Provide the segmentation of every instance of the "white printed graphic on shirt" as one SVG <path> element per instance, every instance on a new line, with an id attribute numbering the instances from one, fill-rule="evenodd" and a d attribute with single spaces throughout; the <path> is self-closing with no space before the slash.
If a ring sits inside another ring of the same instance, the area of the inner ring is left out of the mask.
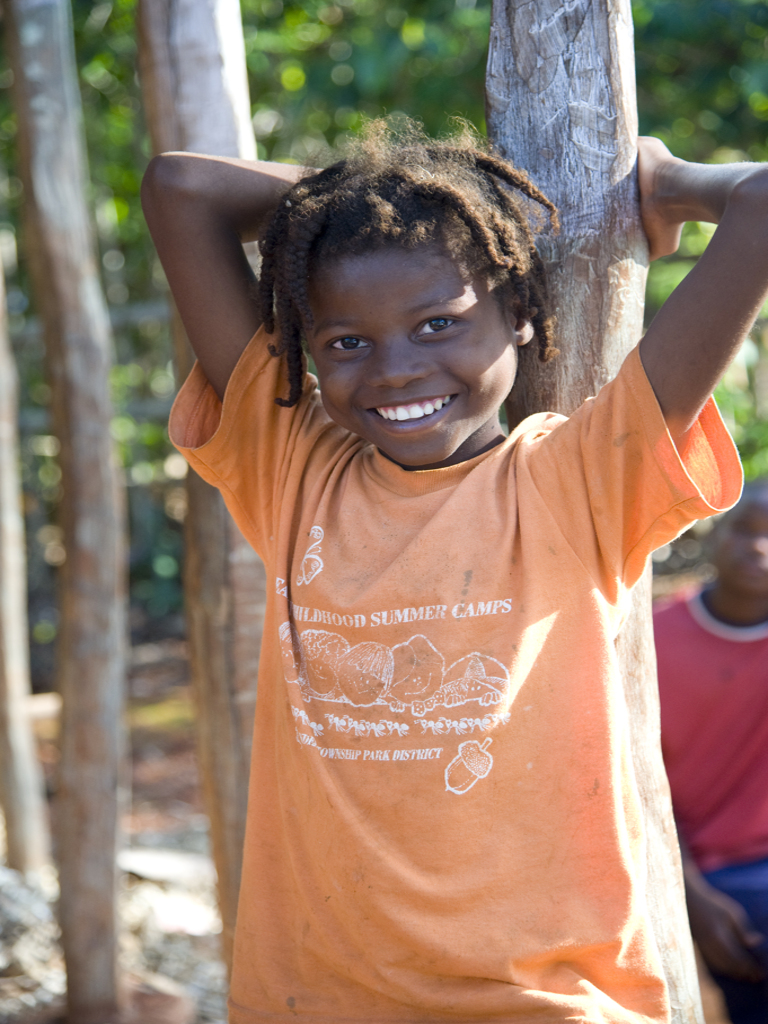
<path id="1" fill-rule="evenodd" d="M 509 712 L 491 713 L 479 718 L 449 719 L 443 716 L 436 720 L 424 719 L 417 719 L 415 723 L 422 726 L 423 734 L 444 735 L 454 732 L 458 735 L 464 735 L 476 731 L 490 731 L 500 725 L 509 723 L 511 716 Z"/>
<path id="2" fill-rule="evenodd" d="M 459 745 L 457 756 L 449 764 L 445 770 L 445 781 L 447 790 L 457 794 L 463 794 L 473 787 L 479 779 L 485 778 L 489 773 L 493 765 L 493 757 L 486 751 L 492 740 L 489 736 L 482 744 L 474 740 L 465 741 Z"/>
<path id="3" fill-rule="evenodd" d="M 310 536 L 313 541 L 308 548 L 303 558 L 296 582 L 297 586 L 309 584 L 323 569 L 324 563 L 320 555 L 321 545 L 324 535 L 324 530 L 320 526 L 316 525 L 310 529 Z"/>
<path id="4" fill-rule="evenodd" d="M 324 727 L 322 723 L 317 723 L 312 721 L 304 710 L 291 705 L 291 709 L 295 719 L 296 719 L 311 730 L 316 737 L 322 735 L 324 731 Z"/>
<path id="5" fill-rule="evenodd" d="M 495 705 L 500 701 L 507 686 L 507 670 L 494 658 L 473 651 L 445 668 L 444 657 L 426 637 L 418 635 L 392 647 L 373 641 L 365 641 L 352 646 L 342 635 L 326 630 L 305 630 L 300 634 L 290 622 L 284 622 L 279 629 L 286 682 L 297 682 L 305 701 L 321 700 L 361 707 L 387 706 L 391 712 L 400 713 L 410 710 L 418 719 L 440 707 L 451 708 L 474 702 L 484 706 Z"/>
<path id="6" fill-rule="evenodd" d="M 408 735 L 410 729 L 409 724 L 400 722 L 381 719 L 377 722 L 365 720 L 356 720 L 347 715 L 340 718 L 327 712 L 325 716 L 331 728 L 343 733 L 350 733 L 356 736 L 370 736 L 383 737 L 389 735 L 396 734 L 401 737 Z"/>
<path id="7" fill-rule="evenodd" d="M 375 625 L 392 625 L 423 621 L 426 630 L 432 620 L 445 620 L 450 610 L 448 605 L 429 605 L 367 615 L 349 610 L 320 612 L 291 604 L 292 617 L 281 624 L 279 632 L 286 683 L 297 685 L 291 699 L 297 741 L 303 749 L 316 751 L 320 757 L 358 764 L 361 770 L 367 762 L 400 762 L 416 768 L 416 761 L 450 761 L 442 770 L 447 793 L 464 795 L 491 772 L 495 758 L 487 751 L 492 737 L 481 734 L 494 733 L 511 722 L 514 697 L 510 671 L 494 657 L 474 651 L 446 665 L 446 657 L 426 635 L 418 634 L 395 646 L 367 640 L 353 645 L 345 637 L 329 629 L 297 629 L 308 622 L 359 629 Z M 527 680 L 557 618 L 557 610 L 525 628 L 514 644 L 514 679 Z M 507 614 L 506 601 L 475 602 L 473 615 Z M 351 706 L 353 713 L 313 713 L 318 702 Z M 449 738 L 481 733 L 480 740 L 463 740 L 455 754 Z M 348 746 L 331 747 L 333 735 L 346 736 Z M 413 747 L 420 740 L 446 743 L 443 747 Z M 438 710 L 461 708 L 455 718 Z M 366 718 L 365 708 L 373 708 L 370 720 Z M 456 607 L 467 615 L 469 606 Z M 393 717 L 382 717 L 384 707 Z M 294 707 L 294 698 L 305 708 Z M 328 725 L 313 720 L 322 717 Z"/>

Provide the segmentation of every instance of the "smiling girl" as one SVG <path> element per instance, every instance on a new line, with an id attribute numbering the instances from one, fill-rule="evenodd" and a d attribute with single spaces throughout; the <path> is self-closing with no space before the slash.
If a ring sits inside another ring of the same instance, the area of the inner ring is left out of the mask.
<path id="1" fill-rule="evenodd" d="M 529 360 L 556 354 L 543 273 L 529 225 L 536 207 L 556 221 L 555 209 L 524 175 L 470 140 L 398 142 L 374 125 L 357 154 L 323 171 L 170 153 L 152 161 L 143 187 L 147 218 L 198 362 L 179 395 L 171 419 L 171 437 L 202 477 L 221 489 L 233 517 L 266 563 L 270 594 L 265 623 L 230 1011 L 234 1024 L 298 1018 L 315 1022 L 643 1022 L 668 1020 L 668 998 L 645 906 L 642 823 L 613 643 L 648 555 L 691 523 L 735 502 L 742 481 L 736 452 L 708 395 L 764 302 L 768 283 L 768 171 L 756 165 L 709 167 L 678 162 L 655 139 L 641 142 L 640 186 L 652 257 L 674 251 L 685 219 L 721 222 L 710 246 L 611 383 L 568 419 L 543 413 L 503 431 L 498 411 Z M 261 239 L 262 279 L 256 287 L 241 246 L 253 236 Z M 307 373 L 304 352 L 311 354 L 319 379 Z"/>

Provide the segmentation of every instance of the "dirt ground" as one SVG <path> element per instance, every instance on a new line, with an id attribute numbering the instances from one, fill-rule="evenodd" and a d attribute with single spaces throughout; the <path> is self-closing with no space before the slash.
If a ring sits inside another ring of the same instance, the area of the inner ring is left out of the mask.
<path id="1" fill-rule="evenodd" d="M 210 857 L 208 821 L 204 811 L 195 748 L 194 712 L 185 642 L 176 638 L 133 646 L 128 699 L 131 760 L 131 804 L 122 821 L 129 853 L 120 862 L 125 871 L 121 901 L 125 933 L 124 951 L 126 965 L 167 976 L 182 984 L 198 1005 L 198 1021 L 212 1023 L 226 1020 L 226 971 L 221 959 L 219 936 L 221 924 L 216 905 L 215 874 Z"/>
<path id="2" fill-rule="evenodd" d="M 195 747 L 194 714 L 185 641 L 173 637 L 133 646 L 128 691 L 127 714 L 130 733 L 131 793 L 123 818 L 124 848 L 119 861 L 123 874 L 119 899 L 123 924 L 122 955 L 124 971 L 141 976 L 160 975 L 177 982 L 196 1002 L 198 1024 L 217 1024 L 226 1020 L 226 973 L 220 950 L 220 920 L 216 904 L 215 874 L 210 857 L 208 822 L 203 806 Z M 57 764 L 58 698 L 53 694 L 39 694 L 32 698 L 33 724 L 50 794 L 55 793 Z"/>

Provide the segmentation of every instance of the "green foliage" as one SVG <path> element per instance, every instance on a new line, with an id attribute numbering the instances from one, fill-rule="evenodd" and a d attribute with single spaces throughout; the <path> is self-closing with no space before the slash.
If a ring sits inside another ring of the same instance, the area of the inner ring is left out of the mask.
<path id="1" fill-rule="evenodd" d="M 104 287 L 115 325 L 117 360 L 111 380 L 115 414 L 111 429 L 129 490 L 131 600 L 154 620 L 180 608 L 181 522 L 184 516 L 183 461 L 171 448 L 165 428 L 173 390 L 166 299 L 167 286 L 141 214 L 139 188 L 149 153 L 136 68 L 135 0 L 71 0 L 91 181 L 91 195 Z M 405 10 L 377 0 L 354 0 L 337 4 L 244 0 L 242 7 L 255 127 L 261 157 L 292 161 L 323 159 L 368 117 L 399 110 L 422 119 L 430 131 L 438 133 L 455 113 L 482 125 L 484 60 L 489 28 L 490 0 L 418 0 Z M 0 249 L 8 281 L 12 332 L 23 385 L 22 444 L 29 541 L 31 616 L 35 649 L 49 646 L 57 634 L 53 574 L 65 555 L 55 518 L 61 476 L 47 413 L 49 390 L 43 374 L 43 354 L 24 262 L 23 235 L 19 228 L 22 188 L 16 172 L 16 121 L 10 100 L 11 72 L 0 62 Z M 20 238 L 18 269 L 4 254 Z"/>
<path id="2" fill-rule="evenodd" d="M 740 451 L 746 478 L 751 479 L 768 476 L 768 363 L 768 321 L 761 319 L 753 333 L 717 388 L 715 397 Z"/>
<path id="3" fill-rule="evenodd" d="M 649 322 L 663 304 L 666 299 L 693 267 L 706 246 L 714 231 L 714 225 L 708 224 L 690 223 L 685 226 L 678 252 L 671 257 L 656 261 L 650 266 L 646 290 L 646 321 Z"/>
<path id="4" fill-rule="evenodd" d="M 634 0 L 633 9 L 636 31 L 636 57 L 641 133 L 658 135 L 678 155 L 686 159 L 726 161 L 746 155 L 755 160 L 768 160 L 768 7 L 763 0 Z"/>
<path id="5" fill-rule="evenodd" d="M 166 284 L 141 212 L 139 188 L 149 154 L 136 69 L 135 0 L 96 2 L 73 0 L 73 18 L 90 176 L 89 199 L 92 207 L 104 290 L 113 315 L 117 360 L 111 380 L 115 411 L 112 432 L 128 488 L 128 510 L 131 533 L 130 565 L 132 601 L 154 619 L 180 609 L 181 520 L 183 516 L 183 494 L 179 484 L 180 466 L 164 429 L 175 383 L 169 369 L 170 351 Z M 56 457 L 58 449 L 48 418 L 49 389 L 43 374 L 43 351 L 24 259 L 24 234 L 20 229 L 22 189 L 16 168 L 16 119 L 11 103 L 12 73 L 0 62 L 0 252 L 7 280 L 11 332 L 21 377 L 22 470 L 27 522 L 33 662 L 39 682 L 51 672 L 49 649 L 57 633 L 53 574 L 66 556 L 56 522 L 61 476 Z M 19 259 L 13 259 L 19 238 Z"/>
<path id="6" fill-rule="evenodd" d="M 84 119 L 92 185 L 92 200 L 101 250 L 104 281 L 109 303 L 118 307 L 129 301 L 152 298 L 160 291 L 151 273 L 154 258 L 148 232 L 141 212 L 139 190 L 149 151 L 146 139 L 136 67 L 135 0 L 93 3 L 86 0 L 73 0 L 73 15 Z"/>
<path id="7" fill-rule="evenodd" d="M 634 0 L 640 132 L 658 136 L 681 158 L 707 162 L 727 162 L 747 159 L 768 161 L 768 7 L 763 0 Z M 761 319 L 740 355 L 717 389 L 716 398 L 737 442 L 748 479 L 768 474 L 768 434 L 765 369 L 767 355 L 763 339 L 765 320 Z M 679 253 L 651 265 L 646 298 L 647 320 L 653 316 L 671 292 L 695 264 L 714 230 L 712 225 L 687 224 Z"/>
<path id="8" fill-rule="evenodd" d="M 92 186 L 90 195 L 97 232 L 103 282 L 115 325 L 117 360 L 111 379 L 116 413 L 111 428 L 128 487 L 131 536 L 131 592 L 133 604 L 155 619 L 180 608 L 181 524 L 184 514 L 183 465 L 169 444 L 165 428 L 173 386 L 165 281 L 141 214 L 138 188 L 149 154 L 136 69 L 135 0 L 71 0 Z M 241 0 L 255 130 L 260 157 L 293 162 L 324 161 L 360 128 L 363 118 L 400 112 L 421 119 L 432 134 L 444 131 L 455 114 L 484 129 L 484 75 L 491 0 L 415 0 L 402 6 L 381 0 Z M 659 135 L 677 155 L 696 160 L 768 159 L 768 7 L 763 0 L 634 0 L 640 124 L 642 133 Z M 0 55 L 0 254 L 7 277 L 10 320 L 22 383 L 22 456 L 30 558 L 33 637 L 38 651 L 49 651 L 57 629 L 52 577 L 64 554 L 54 517 L 61 479 L 47 411 L 49 394 L 24 261 L 24 241 L 19 225 L 22 190 L 16 167 L 16 121 L 10 98 L 12 75 Z M 762 333 L 758 333 L 717 393 L 736 434 L 749 475 L 768 472 L 768 445 Z M 695 263 L 712 232 L 708 226 L 688 225 L 678 256 L 653 264 L 647 287 L 650 316 Z"/>
<path id="9" fill-rule="evenodd" d="M 452 115 L 466 117 L 482 129 L 484 122 L 484 68 L 490 17 L 489 0 L 414 0 L 402 8 L 381 0 L 338 0 L 337 4 L 316 0 L 284 4 L 279 0 L 243 0 L 242 6 L 247 60 L 260 158 L 297 162 L 327 161 L 331 147 L 338 147 L 358 129 L 364 116 L 374 117 L 399 111 L 422 120 L 432 134 L 445 130 Z"/>

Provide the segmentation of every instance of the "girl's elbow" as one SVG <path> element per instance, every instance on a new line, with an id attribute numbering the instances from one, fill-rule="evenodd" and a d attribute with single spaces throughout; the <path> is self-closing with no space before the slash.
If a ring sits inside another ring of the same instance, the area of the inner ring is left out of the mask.
<path id="1" fill-rule="evenodd" d="M 751 166 L 751 170 L 735 185 L 730 197 L 730 202 L 749 210 L 752 215 L 761 218 L 768 218 L 768 164 L 756 164 Z"/>
<path id="2" fill-rule="evenodd" d="M 162 196 L 163 202 L 170 200 L 194 196 L 199 192 L 200 185 L 195 162 L 188 154 L 181 152 L 166 152 L 152 158 L 143 177 L 141 190 L 143 203 L 145 210 L 157 199 Z"/>

